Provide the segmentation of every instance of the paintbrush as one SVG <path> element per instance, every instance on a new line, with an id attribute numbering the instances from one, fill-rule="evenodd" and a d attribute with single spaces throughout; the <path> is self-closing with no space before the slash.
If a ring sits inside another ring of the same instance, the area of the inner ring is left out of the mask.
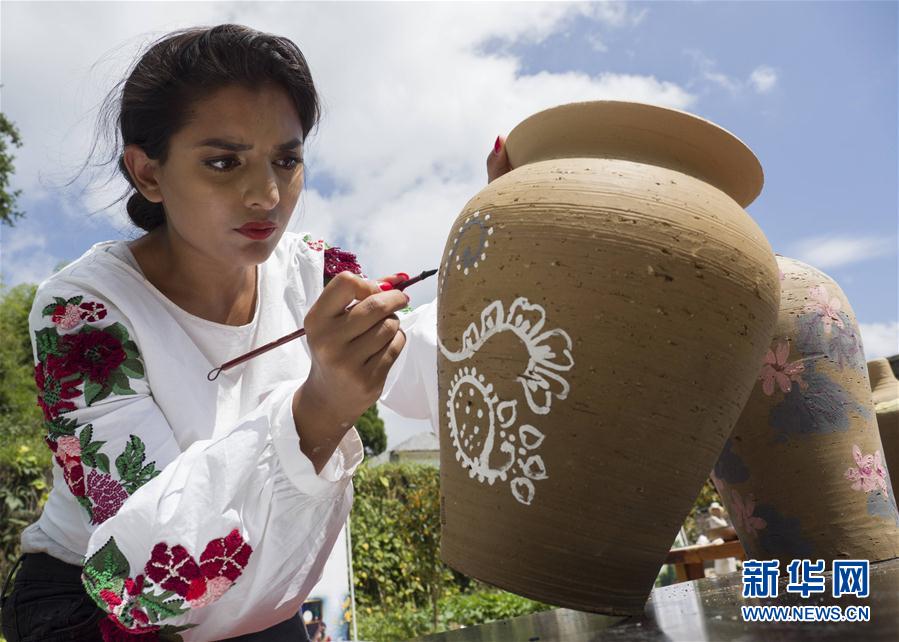
<path id="1" fill-rule="evenodd" d="M 300 329 L 233 359 L 210 371 L 207 376 L 209 381 L 215 381 L 221 372 L 231 368 L 257 356 L 305 335 L 305 328 Z M 438 269 L 424 271 L 420 274 L 400 282 L 394 285 L 392 289 L 401 291 L 406 288 L 423 280 L 437 273 Z M 359 302 L 357 301 L 346 308 L 347 311 L 356 306 Z"/>

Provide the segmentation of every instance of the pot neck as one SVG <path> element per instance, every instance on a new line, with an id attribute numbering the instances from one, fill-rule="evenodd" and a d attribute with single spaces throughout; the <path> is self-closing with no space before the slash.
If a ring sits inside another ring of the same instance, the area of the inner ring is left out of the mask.
<path id="1" fill-rule="evenodd" d="M 534 114 L 517 125 L 510 133 L 505 144 L 513 168 L 540 161 L 565 158 L 608 158 L 639 162 L 668 168 L 695 177 L 716 187 L 727 194 L 743 207 L 747 206 L 760 194 L 764 175 L 759 161 L 745 143 L 728 131 L 709 121 L 689 113 L 648 104 L 617 101 L 594 101 L 562 105 Z"/>

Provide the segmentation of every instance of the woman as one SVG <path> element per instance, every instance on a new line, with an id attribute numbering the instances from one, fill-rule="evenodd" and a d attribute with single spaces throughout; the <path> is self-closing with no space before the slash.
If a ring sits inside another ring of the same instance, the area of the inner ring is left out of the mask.
<path id="1" fill-rule="evenodd" d="M 319 118 L 318 98 L 303 55 L 290 40 L 236 25 L 175 31 L 151 45 L 126 78 L 121 96 L 119 169 L 134 190 L 126 205 L 130 219 L 147 233 L 133 242 L 101 242 L 39 286 L 30 318 L 38 395 L 54 460 L 54 486 L 40 519 L 23 531 L 21 565 L 11 594 L 3 598 L 3 633 L 10 640 L 305 640 L 299 607 L 316 582 L 352 503 L 352 476 L 364 453 L 353 423 L 378 398 L 403 416 L 436 417 L 435 310 L 430 304 L 397 318 L 410 299 L 391 287 L 405 276 L 398 273 L 375 282 L 360 277 L 351 256 L 327 255 L 324 244 L 285 231 L 303 186 L 303 144 Z M 303 326 L 308 335 L 222 373 L 214 383 L 205 378 L 213 367 Z M 488 160 L 488 180 L 510 169 L 499 137 Z"/>

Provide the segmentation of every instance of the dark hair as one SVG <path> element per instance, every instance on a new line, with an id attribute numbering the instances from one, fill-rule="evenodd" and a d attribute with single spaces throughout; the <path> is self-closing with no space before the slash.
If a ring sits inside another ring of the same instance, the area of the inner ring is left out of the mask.
<path id="1" fill-rule="evenodd" d="M 292 99 L 301 121 L 304 141 L 317 124 L 320 116 L 319 99 L 304 55 L 291 40 L 235 24 L 223 24 L 212 27 L 195 27 L 169 33 L 150 45 L 123 80 L 108 95 L 100 112 L 100 130 L 117 108 L 115 150 L 118 169 L 131 186 L 116 202 L 128 197 L 127 211 L 132 223 L 148 232 L 166 222 L 163 204 L 150 202 L 137 190 L 124 162 L 123 147 L 135 143 L 152 159 L 166 163 L 171 137 L 187 124 L 190 106 L 226 86 L 237 84 L 254 90 L 270 82 L 280 85 Z"/>

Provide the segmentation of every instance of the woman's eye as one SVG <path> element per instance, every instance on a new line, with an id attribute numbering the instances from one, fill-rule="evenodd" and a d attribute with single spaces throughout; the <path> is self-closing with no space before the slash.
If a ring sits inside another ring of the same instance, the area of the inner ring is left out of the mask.
<path id="1" fill-rule="evenodd" d="M 230 170 L 230 167 L 219 167 L 214 164 L 221 163 L 231 163 L 236 162 L 235 159 L 224 158 L 226 159 L 216 159 L 208 161 L 204 161 L 204 164 L 216 171 L 222 172 Z"/>
<path id="2" fill-rule="evenodd" d="M 230 171 L 235 166 L 230 163 L 237 163 L 237 160 L 233 158 L 225 158 L 206 161 L 203 163 L 215 171 L 222 172 Z M 282 169 L 293 170 L 303 163 L 301 158 L 291 156 L 280 160 L 279 162 L 284 161 L 288 164 L 285 165 L 280 165 Z M 218 166 L 219 163 L 226 164 L 226 166 Z"/>

